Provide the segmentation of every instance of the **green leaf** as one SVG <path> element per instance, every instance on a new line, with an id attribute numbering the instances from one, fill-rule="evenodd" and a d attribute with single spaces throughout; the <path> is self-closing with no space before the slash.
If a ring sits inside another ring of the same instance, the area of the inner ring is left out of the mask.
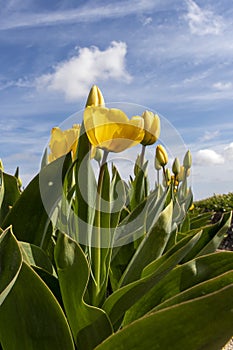
<path id="1" fill-rule="evenodd" d="M 11 233 L 11 228 L 7 228 L 0 236 L 0 268 L 1 272 L 0 285 L 0 306 L 4 301 L 14 284 L 17 278 L 21 268 L 22 262 L 22 256 L 20 251 L 18 248 L 17 242 L 14 237 Z"/>
<path id="2" fill-rule="evenodd" d="M 95 176 L 93 170 L 91 166 L 90 156 L 91 146 L 85 131 L 84 125 L 82 122 L 78 144 L 77 153 L 77 159 L 75 162 L 75 181 L 76 201 L 75 205 L 76 209 L 76 214 L 78 218 L 78 227 L 79 241 L 83 244 L 88 246 L 88 243 L 91 236 L 91 226 L 92 228 L 95 212 L 95 203 L 97 190 L 97 186 Z"/>
<path id="3" fill-rule="evenodd" d="M 145 174 L 147 170 L 148 162 L 148 160 L 142 167 L 139 171 L 136 171 L 136 173 L 135 177 L 133 181 L 131 181 L 130 186 L 129 197 L 130 195 L 130 207 L 131 211 L 135 208 L 136 208 L 138 204 L 142 202 L 145 198 L 146 195 L 145 188 L 146 175 Z"/>
<path id="4" fill-rule="evenodd" d="M 23 261 L 10 292 L 5 299 L 1 306 L 0 319 L 0 342 L 3 348 L 9 350 L 42 350 L 55 350 L 74 349 L 71 333 L 68 324 L 61 308 L 51 292 L 37 274 Z M 4 238 L 4 245 L 5 254 L 9 256 L 9 260 L 18 260 L 20 255 L 20 249 L 13 235 L 8 230 L 5 238 L 8 237 L 6 242 Z M 4 280 L 8 269 L 15 264 L 8 262 L 9 267 L 2 272 L 1 276 Z"/>
<path id="5" fill-rule="evenodd" d="M 19 190 L 17 178 L 11 175 L 4 173 L 1 172 L 2 180 L 1 195 L 2 199 L 2 203 L 0 207 L 0 226 L 9 212 L 10 212 L 11 208 L 20 196 L 20 192 Z M 3 228 L 10 226 L 8 225 Z"/>
<path id="6" fill-rule="evenodd" d="M 55 249 L 55 258 L 61 291 L 64 305 L 68 320 L 71 327 L 74 339 L 78 349 L 92 349 L 112 333 L 112 329 L 111 324 L 105 312 L 98 308 L 86 304 L 83 299 L 85 293 L 90 271 L 87 261 L 83 252 L 79 245 L 73 240 L 63 233 L 59 233 L 57 243 Z"/>
<path id="7" fill-rule="evenodd" d="M 124 321 L 124 325 L 133 321 L 144 315 L 162 302 L 193 286 L 217 276 L 223 273 L 233 269 L 233 252 L 224 252 L 222 253 L 217 253 L 198 258 L 195 259 L 187 263 L 177 267 L 171 271 L 160 281 L 137 301 L 126 313 Z"/>
<path id="8" fill-rule="evenodd" d="M 202 233 L 202 229 L 200 231 L 196 229 L 197 230 L 192 230 L 188 235 L 184 237 L 168 250 L 159 258 L 155 260 L 149 264 L 143 269 L 141 277 L 146 277 L 152 274 L 157 270 L 164 266 L 168 266 L 175 261 L 177 265 L 189 252 L 197 243 Z M 190 242 L 188 241 L 192 241 L 192 242 L 191 246 L 187 244 Z"/>
<path id="9" fill-rule="evenodd" d="M 211 217 L 213 216 L 213 212 L 208 212 L 206 213 L 200 214 L 196 216 L 192 217 L 191 216 L 190 224 L 190 228 L 192 229 L 204 226 L 211 224 Z"/>
<path id="10" fill-rule="evenodd" d="M 111 196 L 111 225 L 110 225 L 112 229 L 116 227 L 119 224 L 121 212 L 126 202 L 126 188 L 124 182 L 121 178 L 119 173 L 114 165 L 112 167 L 112 180 L 110 184 Z"/>
<path id="11" fill-rule="evenodd" d="M 161 256 L 165 248 L 171 232 L 172 215 L 173 205 L 172 200 L 169 205 L 159 214 L 158 220 L 148 233 L 139 246 L 130 262 L 125 271 L 119 283 L 120 287 L 121 286 L 125 285 L 135 280 L 140 278 L 142 270 L 151 262 Z"/>
<path id="12" fill-rule="evenodd" d="M 62 193 L 62 181 L 70 163 L 70 158 L 68 157 L 61 157 L 42 169 L 40 173 L 34 177 L 34 178 L 23 192 L 3 222 L 2 227 L 5 228 L 12 225 L 14 233 L 18 240 L 34 244 L 43 248 L 46 249 L 51 237 L 52 231 L 50 225 L 50 219 L 48 213 L 52 212 Z"/>
<path id="13" fill-rule="evenodd" d="M 231 270 L 211 279 L 198 284 L 166 300 L 150 311 L 154 312 L 180 303 L 185 301 L 194 299 L 198 297 L 204 296 L 219 290 L 222 288 L 227 286 L 233 283 L 233 271 Z"/>
<path id="14" fill-rule="evenodd" d="M 203 231 L 199 241 L 187 255 L 182 262 L 186 262 L 194 258 L 194 257 L 208 253 L 214 252 L 218 247 L 224 237 L 225 232 L 226 233 L 227 229 L 230 225 L 231 219 L 231 212 L 227 213 L 225 213 L 220 221 L 212 225 L 208 225 L 204 227 L 202 227 Z"/>
<path id="15" fill-rule="evenodd" d="M 232 314 L 233 302 L 232 294 L 233 292 L 233 285 L 218 291 L 202 297 L 153 313 L 136 321 L 110 337 L 97 347 L 96 350 L 107 350 L 111 349 L 118 350 L 124 349 L 131 350 L 151 349 L 158 350 L 162 349 L 171 350 L 189 349 L 190 350 L 220 350 L 232 336 L 233 312 Z"/>
<path id="16" fill-rule="evenodd" d="M 154 272 L 147 276 L 129 284 L 117 290 L 111 295 L 108 298 L 104 303 L 103 308 L 108 314 L 115 329 L 119 326 L 125 312 L 133 305 L 157 283 L 170 271 L 175 267 L 190 250 L 195 245 L 199 238 L 199 233 L 193 237 L 183 246 L 178 250 L 168 259 L 163 262 Z"/>
<path id="17" fill-rule="evenodd" d="M 50 260 L 43 250 L 37 246 L 30 244 L 26 242 L 19 242 L 20 247 L 22 252 L 24 261 L 28 263 L 29 265 L 41 268 L 52 274 L 53 272 L 53 268 L 52 264 Z"/>

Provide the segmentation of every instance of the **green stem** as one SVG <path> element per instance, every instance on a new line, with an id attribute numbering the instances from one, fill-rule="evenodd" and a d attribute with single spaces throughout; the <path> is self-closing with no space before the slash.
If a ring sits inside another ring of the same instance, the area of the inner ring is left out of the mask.
<path id="1" fill-rule="evenodd" d="M 93 296 L 94 300 L 93 301 L 94 305 L 97 304 L 98 306 L 98 295 L 100 291 L 101 279 L 100 281 L 101 273 L 101 196 L 103 180 L 104 177 L 105 165 L 107 159 L 108 153 L 107 151 L 104 151 L 99 173 L 97 188 L 96 214 L 95 221 L 95 246 L 93 249 L 93 261 L 94 265 L 93 268 L 96 285 L 95 292 Z"/>
<path id="2" fill-rule="evenodd" d="M 157 170 L 157 181 L 158 187 L 160 182 L 159 174 L 159 170 Z"/>
<path id="3" fill-rule="evenodd" d="M 144 165 L 145 154 L 146 146 L 142 145 L 142 148 L 140 158 L 140 166 L 142 169 L 143 163 Z"/>
<path id="4" fill-rule="evenodd" d="M 166 182 L 166 185 L 168 180 L 166 174 L 165 166 L 162 166 L 162 167 L 164 178 Z"/>

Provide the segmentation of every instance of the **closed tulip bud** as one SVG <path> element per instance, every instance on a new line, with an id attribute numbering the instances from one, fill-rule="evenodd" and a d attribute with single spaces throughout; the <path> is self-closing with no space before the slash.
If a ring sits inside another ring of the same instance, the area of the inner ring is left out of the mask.
<path id="1" fill-rule="evenodd" d="M 159 171 L 162 167 L 161 166 L 157 158 L 155 156 L 155 162 L 154 163 L 155 169 Z"/>
<path id="2" fill-rule="evenodd" d="M 188 150 L 185 155 L 183 161 L 183 165 L 185 169 L 187 169 L 191 168 L 192 162 L 192 156 L 190 151 Z"/>
<path id="3" fill-rule="evenodd" d="M 1 159 L 0 160 L 0 170 L 4 171 L 4 167 Z"/>
<path id="4" fill-rule="evenodd" d="M 177 180 L 180 182 L 184 180 L 184 176 L 185 174 L 184 166 L 180 166 L 180 170 L 177 176 Z"/>
<path id="5" fill-rule="evenodd" d="M 89 93 L 86 104 L 86 107 L 91 106 L 104 106 L 105 104 L 103 96 L 99 88 L 95 85 L 93 85 Z"/>
<path id="6" fill-rule="evenodd" d="M 93 150 L 94 148 L 95 152 L 94 156 L 93 158 L 99 163 L 100 163 L 103 156 L 103 150 L 100 150 L 102 149 L 92 147 Z M 91 157 L 92 159 L 92 156 Z"/>
<path id="7" fill-rule="evenodd" d="M 172 179 L 171 174 L 171 173 L 169 169 L 167 168 L 165 173 L 166 175 L 166 177 L 167 181 L 171 181 L 171 177 Z"/>
<path id="8" fill-rule="evenodd" d="M 175 176 L 177 176 L 179 174 L 180 170 L 180 163 L 178 158 L 176 157 L 174 161 L 172 166 L 172 170 Z"/>
<path id="9" fill-rule="evenodd" d="M 165 149 L 162 145 L 158 145 L 156 148 L 156 157 L 158 161 L 158 162 L 163 168 L 168 162 L 168 157 L 167 153 Z"/>
<path id="10" fill-rule="evenodd" d="M 141 144 L 145 146 L 154 144 L 158 139 L 160 134 L 160 120 L 159 116 L 150 111 L 146 111 L 142 114 L 142 118 L 144 119 L 144 130 L 145 132 L 143 140 L 142 139 Z"/>

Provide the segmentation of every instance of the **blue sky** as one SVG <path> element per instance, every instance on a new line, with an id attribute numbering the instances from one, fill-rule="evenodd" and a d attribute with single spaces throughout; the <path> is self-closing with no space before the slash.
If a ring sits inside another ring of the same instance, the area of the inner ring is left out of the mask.
<path id="1" fill-rule="evenodd" d="M 18 165 L 22 179 L 25 184 L 35 175 L 39 168 L 41 156 L 49 138 L 51 128 L 61 123 L 74 113 L 83 109 L 88 91 L 93 84 L 97 84 L 101 89 L 107 102 L 117 102 L 136 103 L 161 114 L 172 126 L 173 130 L 179 134 L 193 154 L 193 168 L 192 183 L 195 199 L 203 198 L 216 193 L 232 192 L 233 154 L 233 8 L 227 0 L 178 0 L 84 1 L 0 0 L 0 103 L 1 107 L 0 128 L 0 157 L 3 161 L 6 171 L 13 172 Z M 172 141 L 166 140 L 167 146 L 170 150 L 171 156 L 175 156 L 176 149 Z M 154 148 L 150 148 L 147 156 L 153 158 Z M 162 130 L 161 140 L 164 141 L 166 130 Z"/>

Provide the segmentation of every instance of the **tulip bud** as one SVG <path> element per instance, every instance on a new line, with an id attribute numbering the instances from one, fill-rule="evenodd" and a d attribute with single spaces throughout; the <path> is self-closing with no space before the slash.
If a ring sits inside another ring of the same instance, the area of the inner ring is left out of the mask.
<path id="1" fill-rule="evenodd" d="M 143 140 L 142 139 L 141 144 L 145 146 L 154 144 L 158 139 L 160 134 L 160 120 L 159 116 L 150 111 L 146 111 L 142 114 L 142 118 L 144 119 L 144 128 L 145 132 Z"/>
<path id="2" fill-rule="evenodd" d="M 187 169 L 191 168 L 192 163 L 192 159 L 191 152 L 188 150 L 185 155 L 183 161 L 183 165 L 185 169 Z"/>
<path id="3" fill-rule="evenodd" d="M 95 153 L 93 158 L 99 163 L 100 163 L 103 156 L 103 150 L 101 149 L 92 147 L 92 149 L 95 149 Z"/>
<path id="4" fill-rule="evenodd" d="M 0 170 L 4 171 L 4 167 L 1 159 L 0 160 Z"/>
<path id="5" fill-rule="evenodd" d="M 19 189 L 20 187 L 21 189 L 22 183 L 22 181 L 20 177 L 19 176 L 19 167 L 17 167 L 14 175 L 16 177 Z"/>
<path id="6" fill-rule="evenodd" d="M 177 179 L 180 183 L 181 182 L 184 180 L 185 171 L 184 170 L 184 166 L 180 166 L 180 170 L 178 174 L 177 175 Z"/>
<path id="7" fill-rule="evenodd" d="M 154 163 L 155 169 L 159 171 L 162 167 L 161 167 L 160 163 L 159 163 L 157 158 L 155 156 L 155 162 Z"/>
<path id="8" fill-rule="evenodd" d="M 156 148 L 156 157 L 158 161 L 158 162 L 163 168 L 168 162 L 168 157 L 167 153 L 165 149 L 162 145 L 158 145 Z"/>
<path id="9" fill-rule="evenodd" d="M 175 176 L 177 176 L 179 174 L 180 170 L 180 163 L 178 158 L 176 157 L 174 161 L 172 166 L 172 170 Z"/>
<path id="10" fill-rule="evenodd" d="M 86 107 L 91 106 L 104 106 L 105 104 L 103 96 L 99 88 L 95 85 L 93 85 L 89 93 L 86 104 Z"/>

